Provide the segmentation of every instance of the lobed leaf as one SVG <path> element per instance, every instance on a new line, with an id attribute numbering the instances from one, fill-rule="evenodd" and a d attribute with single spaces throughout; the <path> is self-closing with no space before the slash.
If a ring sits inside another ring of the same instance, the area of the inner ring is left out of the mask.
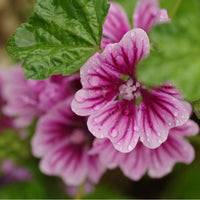
<path id="1" fill-rule="evenodd" d="M 109 5 L 107 4 L 107 0 L 37 0 L 33 13 L 29 20 L 29 23 L 22 24 L 11 37 L 8 42 L 7 51 L 13 58 L 24 61 L 22 66 L 24 69 L 25 77 L 40 80 L 45 79 L 54 74 L 59 74 L 68 75 L 77 71 L 87 59 L 100 49 L 100 43 L 102 35 L 102 27 L 109 9 Z"/>
<path id="2" fill-rule="evenodd" d="M 151 85 L 157 86 L 166 81 L 170 81 L 176 85 L 183 93 L 188 101 L 192 101 L 196 100 L 200 98 L 200 86 L 199 82 L 200 74 L 200 44 L 199 29 L 200 23 L 199 19 L 200 15 L 196 16 L 188 15 L 170 23 L 164 24 L 154 27 L 150 33 L 150 37 L 153 44 L 154 51 L 152 51 L 148 58 L 141 62 L 140 66 L 138 68 L 138 74 L 139 80 L 146 84 Z"/>

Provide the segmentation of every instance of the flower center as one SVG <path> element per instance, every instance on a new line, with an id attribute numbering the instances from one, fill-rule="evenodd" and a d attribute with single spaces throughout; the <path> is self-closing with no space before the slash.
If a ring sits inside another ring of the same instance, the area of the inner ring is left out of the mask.
<path id="1" fill-rule="evenodd" d="M 122 96 L 122 98 L 130 101 L 135 98 L 138 98 L 140 96 L 140 92 L 139 89 L 141 86 L 141 84 L 137 81 L 134 82 L 133 79 L 128 79 L 130 80 L 127 80 L 125 84 L 122 84 L 119 88 L 120 96 Z"/>
<path id="2" fill-rule="evenodd" d="M 69 138 L 70 142 L 74 143 L 72 144 L 77 144 L 84 143 L 87 137 L 84 131 L 82 130 L 77 129 L 73 130 L 73 131 Z"/>

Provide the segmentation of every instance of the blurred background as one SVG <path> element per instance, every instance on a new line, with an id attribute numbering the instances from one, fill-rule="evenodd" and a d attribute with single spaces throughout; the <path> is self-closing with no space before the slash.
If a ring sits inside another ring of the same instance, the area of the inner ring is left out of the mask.
<path id="1" fill-rule="evenodd" d="M 8 199 L 13 198 L 70 198 L 67 192 L 68 188 L 63 184 L 62 180 L 58 178 L 45 176 L 38 170 L 38 160 L 32 157 L 30 147 L 30 137 L 23 140 L 21 140 L 15 132 L 10 130 L 5 130 L 0 132 L 0 198 Z M 83 198 L 111 198 L 115 199 L 126 198 L 200 198 L 200 137 L 196 136 L 195 138 L 191 138 L 190 140 L 196 151 L 196 157 L 194 162 L 188 166 L 184 164 L 177 164 L 172 173 L 160 179 L 151 179 L 146 176 L 139 181 L 135 182 L 128 179 L 118 169 L 107 172 L 102 178 L 99 184 L 95 186 L 94 190 Z M 5 68 L 15 63 L 6 53 L 6 45 L 7 41 L 11 35 L 21 23 L 28 21 L 28 17 L 32 11 L 34 3 L 34 0 L 0 0 L 0 66 Z M 192 2 L 200 2 L 199 0 L 182 0 L 180 7 L 177 11 L 175 17 L 183 17 L 187 13 L 189 14 L 193 12 L 194 7 Z M 129 17 L 130 21 L 132 21 L 132 15 L 136 1 L 137 0 L 115 0 L 124 7 Z M 161 8 L 166 8 L 170 14 L 173 10 L 176 0 L 160 0 Z M 34 125 L 28 129 L 34 134 Z M 199 123 L 199 122 L 193 114 L 192 119 Z"/>

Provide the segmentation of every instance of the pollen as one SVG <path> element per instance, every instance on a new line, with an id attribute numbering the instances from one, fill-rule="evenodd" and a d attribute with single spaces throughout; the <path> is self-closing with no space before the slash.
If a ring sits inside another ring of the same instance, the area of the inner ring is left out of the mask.
<path id="1" fill-rule="evenodd" d="M 119 88 L 120 95 L 124 98 L 122 99 L 125 99 L 131 101 L 133 99 L 137 96 L 138 96 L 138 88 L 140 87 L 140 83 L 136 81 L 135 83 L 133 80 L 134 79 L 128 79 L 126 83 L 121 85 Z"/>

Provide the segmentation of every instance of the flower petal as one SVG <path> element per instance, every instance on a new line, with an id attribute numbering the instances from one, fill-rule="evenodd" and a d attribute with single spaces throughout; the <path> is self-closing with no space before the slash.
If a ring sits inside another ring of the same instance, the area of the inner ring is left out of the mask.
<path id="1" fill-rule="evenodd" d="M 165 9 L 161 9 L 157 14 L 154 21 L 154 25 L 163 23 L 170 22 L 170 17 L 169 19 L 168 14 L 166 10 Z"/>
<path id="2" fill-rule="evenodd" d="M 110 43 L 115 43 L 120 41 L 124 34 L 130 30 L 130 26 L 129 21 L 125 12 L 123 8 L 118 4 L 114 2 L 110 2 L 110 8 L 107 17 L 103 26 L 103 37 L 101 42 L 102 48 L 105 48 L 106 45 Z"/>
<path id="3" fill-rule="evenodd" d="M 108 139 L 95 139 L 93 143 L 93 146 L 90 151 L 89 154 L 93 155 L 98 154 L 101 162 L 104 166 L 110 169 L 112 169 L 116 168 L 119 164 L 120 160 L 123 156 L 125 154 L 123 154 L 115 149 L 112 144 Z"/>
<path id="4" fill-rule="evenodd" d="M 138 62 L 148 55 L 150 51 L 150 46 L 148 37 L 146 33 L 141 29 L 133 29 L 126 33 L 119 43 L 107 45 L 105 49 L 101 55 L 99 55 L 99 58 L 104 66 L 108 69 L 113 72 L 113 71 L 121 75 L 130 75 L 131 77 L 134 75 L 136 64 L 137 66 Z"/>
<path id="5" fill-rule="evenodd" d="M 129 153 L 125 154 L 123 154 L 123 158 L 120 163 L 120 167 L 122 170 L 124 174 L 124 175 L 133 180 L 139 180 L 145 173 L 147 169 L 147 164 L 146 148 L 142 145 L 144 144 L 138 143 L 134 150 Z"/>
<path id="6" fill-rule="evenodd" d="M 148 32 L 150 29 L 154 24 L 154 22 L 155 18 L 159 11 L 160 10 L 158 1 L 156 0 L 140 0 L 137 4 L 135 9 L 133 17 L 134 27 L 136 28 L 140 28 Z"/>
<path id="7" fill-rule="evenodd" d="M 78 116 L 77 116 L 72 112 L 70 107 L 71 99 L 66 100 L 68 101 L 63 101 L 59 103 L 51 110 L 45 115 L 41 117 L 37 125 L 36 133 L 33 138 L 32 141 L 32 149 L 34 156 L 39 157 L 43 156 L 54 146 L 60 143 L 60 141 L 66 140 L 70 138 L 69 136 L 71 135 L 75 127 L 75 123 L 80 120 Z"/>
<path id="8" fill-rule="evenodd" d="M 150 148 L 156 148 L 160 146 L 167 138 L 169 133 L 169 130 L 174 127 L 182 125 L 189 119 L 190 113 L 189 113 L 186 105 L 188 103 L 175 98 L 174 97 L 156 90 L 157 89 L 153 89 L 151 93 L 146 90 L 141 90 L 142 98 L 142 103 L 140 104 L 141 114 L 140 119 L 141 123 L 140 124 L 141 136 L 140 138 L 144 145 Z"/>
<path id="9" fill-rule="evenodd" d="M 171 132 L 174 132 L 172 133 L 178 135 L 183 136 L 193 136 L 199 133 L 199 127 L 197 123 L 191 120 L 188 120 L 184 125 L 176 127 L 172 129 L 171 128 Z"/>
<path id="10" fill-rule="evenodd" d="M 174 87 L 173 84 L 172 84 L 168 82 L 166 83 L 164 83 L 161 87 L 156 89 L 158 93 L 160 91 L 174 97 L 178 99 L 182 99 L 180 100 L 184 99 L 183 95 L 181 94 L 179 90 Z"/>
<path id="11" fill-rule="evenodd" d="M 187 164 L 191 163 L 193 161 L 194 157 L 194 150 L 192 146 L 185 140 L 181 137 L 173 134 L 173 131 L 170 131 L 170 135 L 168 137 L 167 141 L 161 145 L 161 146 L 156 149 L 149 149 L 148 155 L 149 165 L 149 175 L 153 178 L 159 178 L 163 176 L 172 171 L 172 169 L 175 163 L 179 162 L 183 162 Z"/>
<path id="12" fill-rule="evenodd" d="M 99 156 L 100 155 L 90 155 L 89 157 L 88 155 L 87 167 L 88 173 L 88 177 L 90 181 L 94 183 L 98 183 L 100 178 L 101 178 L 102 174 L 104 173 L 106 169 L 100 161 Z"/>
<path id="13" fill-rule="evenodd" d="M 98 58 L 99 54 L 98 53 L 88 60 L 88 61 L 81 69 L 80 74 L 81 72 L 81 82 L 83 86 L 83 89 L 79 90 L 75 95 L 74 99 L 72 102 L 72 110 L 79 115 L 84 116 L 90 115 L 92 112 L 97 111 L 102 108 L 106 105 L 111 101 L 115 99 L 119 92 L 118 87 L 124 82 L 120 79 L 118 74 L 108 71 L 105 70 L 106 66 L 105 67 Z"/>
<path id="14" fill-rule="evenodd" d="M 73 185 L 79 185 L 85 180 L 87 173 L 87 158 L 86 149 L 79 147 L 76 145 L 67 145 L 66 141 L 64 141 L 64 142 L 58 145 L 50 151 L 47 154 L 42 160 L 40 164 L 40 168 L 43 173 L 50 175 L 54 175 L 61 176 L 66 184 Z"/>
<path id="15" fill-rule="evenodd" d="M 113 144 L 116 149 L 122 152 L 129 152 L 134 149 L 138 141 L 139 135 L 138 123 L 137 114 L 137 107 L 135 106 L 135 102 L 131 101 L 121 100 L 113 102 L 110 105 L 98 112 L 92 114 L 88 119 L 88 127 L 92 134 L 98 138 L 109 138 Z"/>

